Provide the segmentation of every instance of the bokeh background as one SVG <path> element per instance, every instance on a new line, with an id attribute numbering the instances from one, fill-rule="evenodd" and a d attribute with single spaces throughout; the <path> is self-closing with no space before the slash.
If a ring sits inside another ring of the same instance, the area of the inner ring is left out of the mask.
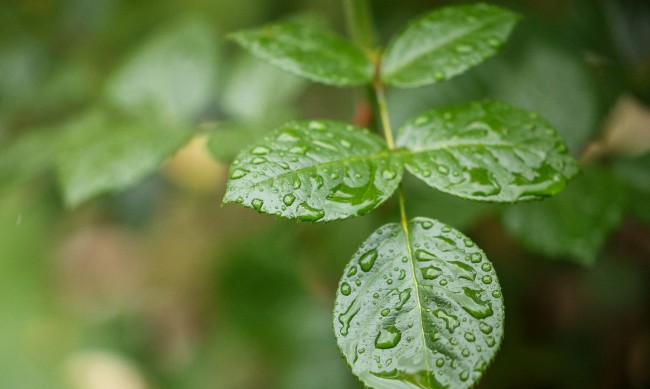
<path id="1" fill-rule="evenodd" d="M 316 225 L 278 220 L 233 205 L 221 206 L 229 162 L 240 148 L 289 118 L 322 118 L 362 123 L 368 115 L 364 91 L 312 85 L 260 63 L 225 39 L 228 32 L 281 19 L 294 19 L 346 33 L 342 2 L 327 0 L 3 0 L 0 6 L 0 388 L 214 388 L 218 389 L 361 388 L 338 353 L 331 323 L 333 299 L 343 267 L 358 246 L 376 227 L 396 219 L 398 211 L 391 201 L 366 217 L 330 224 Z M 504 100 L 544 114 L 559 130 L 584 170 L 559 197 L 537 203 L 503 206 L 467 202 L 436 192 L 412 179 L 405 182 L 408 214 L 437 218 L 466 232 L 485 250 L 498 272 L 507 308 L 505 342 L 480 384 L 480 388 L 650 388 L 650 17 L 650 3 L 644 0 L 505 0 L 492 3 L 508 6 L 525 15 L 510 41 L 499 55 L 459 78 L 423 89 L 389 91 L 389 107 L 395 126 L 427 108 L 488 97 Z M 378 35 L 383 43 L 409 19 L 450 1 L 417 0 L 401 1 L 373 0 Z M 117 166 L 134 174 L 105 178 Z M 112 160 L 97 157 L 109 146 Z"/>

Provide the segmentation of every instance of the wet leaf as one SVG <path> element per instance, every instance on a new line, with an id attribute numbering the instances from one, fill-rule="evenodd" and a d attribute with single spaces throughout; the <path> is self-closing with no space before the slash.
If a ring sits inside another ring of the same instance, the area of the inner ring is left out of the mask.
<path id="1" fill-rule="evenodd" d="M 367 84 L 373 79 L 374 66 L 362 50 L 343 39 L 326 31 L 300 24 L 287 22 L 268 25 L 258 29 L 242 31 L 232 34 L 231 38 L 254 55 L 288 72 L 322 83 L 340 86 Z"/>
<path id="2" fill-rule="evenodd" d="M 474 4 L 448 7 L 429 13 L 411 22 L 405 30 L 394 38 L 387 47 L 382 64 L 382 78 L 387 84 L 402 87 L 417 87 L 435 83 L 451 78 L 468 70 L 495 54 L 498 48 L 505 42 L 517 21 L 518 17 L 515 13 L 495 6 L 484 4 Z"/>
<path id="3" fill-rule="evenodd" d="M 536 199 L 558 193 L 578 171 L 575 161 L 568 153 L 566 146 L 553 127 L 538 115 L 501 102 L 483 101 L 428 111 L 409 122 L 398 133 L 397 145 L 410 150 L 402 154 L 407 169 L 432 187 L 462 198 L 496 202 L 509 202 Z"/>
<path id="4" fill-rule="evenodd" d="M 366 130 L 341 123 L 326 121 L 290 122 L 273 132 L 262 141 L 239 154 L 232 164 L 224 203 L 235 202 L 261 212 L 298 220 L 324 222 L 365 214 L 385 201 L 396 189 L 402 177 L 403 168 L 399 158 L 391 153 L 383 141 Z"/>
<path id="5" fill-rule="evenodd" d="M 467 388 L 474 385 L 493 358 L 502 340 L 504 313 L 500 287 L 495 271 L 483 252 L 469 239 L 457 231 L 433 219 L 415 218 L 405 226 L 398 224 L 387 224 L 376 231 L 363 243 L 346 268 L 337 294 L 334 312 L 334 327 L 339 347 L 352 370 L 366 386 L 376 389 L 411 388 Z"/>
<path id="6" fill-rule="evenodd" d="M 555 197 L 544 201 L 517 205 L 507 208 L 502 219 L 507 230 L 527 247 L 535 252 L 552 257 L 568 257 L 586 265 L 592 265 L 609 235 L 621 221 L 625 204 L 625 195 L 620 184 L 606 173 L 596 170 L 586 170 L 569 184 L 565 191 Z"/>
<path id="7" fill-rule="evenodd" d="M 59 181 L 67 205 L 75 206 L 96 195 L 109 192 L 116 192 L 127 188 L 158 169 L 161 163 L 181 147 L 191 136 L 190 132 L 153 124 L 149 122 L 120 122 L 109 119 L 104 113 L 94 112 L 81 118 L 68 129 L 67 142 L 62 146 L 56 162 Z"/>

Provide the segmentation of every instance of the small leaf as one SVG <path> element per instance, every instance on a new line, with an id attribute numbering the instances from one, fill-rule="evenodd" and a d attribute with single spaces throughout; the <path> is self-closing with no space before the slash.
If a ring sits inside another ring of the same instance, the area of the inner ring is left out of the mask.
<path id="1" fill-rule="evenodd" d="M 324 222 L 365 214 L 385 201 L 396 189 L 401 179 L 403 167 L 397 156 L 393 155 L 382 140 L 366 130 L 341 123 L 327 121 L 290 122 L 275 131 L 259 143 L 240 153 L 232 165 L 224 203 L 236 202 L 261 212 L 299 220 Z"/>
<path id="2" fill-rule="evenodd" d="M 397 141 L 398 146 L 408 148 L 408 152 L 402 153 L 407 169 L 430 186 L 456 196 L 468 199 L 497 202 L 509 202 L 536 199 L 558 193 L 578 171 L 575 161 L 568 153 L 566 146 L 552 126 L 536 114 L 496 101 L 484 101 L 432 110 L 417 117 L 400 129 Z"/>
<path id="3" fill-rule="evenodd" d="M 464 72 L 482 62 L 496 53 L 497 49 L 505 42 L 517 21 L 518 17 L 515 13 L 495 6 L 484 4 L 453 6 L 434 11 L 410 23 L 406 30 L 394 38 L 387 47 L 382 64 L 382 79 L 388 84 L 400 87 L 418 87 L 446 80 Z"/>
<path id="4" fill-rule="evenodd" d="M 606 173 L 595 170 L 586 170 L 568 186 L 564 192 L 553 198 L 544 201 L 517 205 L 510 207 L 504 212 L 502 220 L 506 229 L 526 246 L 535 252 L 554 257 L 567 256 L 585 265 L 592 265 L 610 233 L 621 222 L 625 201 L 625 195 L 620 184 Z"/>
<path id="5" fill-rule="evenodd" d="M 288 72 L 322 83 L 340 86 L 366 84 L 371 82 L 374 72 L 374 66 L 362 50 L 348 42 L 326 31 L 295 23 L 279 23 L 266 26 L 259 29 L 242 31 L 232 34 L 231 38 L 254 55 Z"/>
<path id="6" fill-rule="evenodd" d="M 347 266 L 336 297 L 334 312 L 334 327 L 339 347 L 353 372 L 368 387 L 377 389 L 410 388 L 468 388 L 474 385 L 493 358 L 502 341 L 504 313 L 500 287 L 495 271 L 483 252 L 469 239 L 457 231 L 433 219 L 415 218 L 406 225 L 388 224 L 375 231 L 363 244 Z"/>
<path id="7" fill-rule="evenodd" d="M 214 34 L 209 25 L 199 21 L 189 20 L 153 38 L 147 42 L 112 75 L 108 81 L 106 93 L 109 101 L 125 112 L 138 115 L 154 116 L 157 120 L 185 124 L 192 122 L 208 103 L 213 90 L 216 70 L 217 54 L 214 44 Z"/>
<path id="8" fill-rule="evenodd" d="M 154 126 L 150 123 L 134 122 L 117 123 L 111 120 L 104 114 L 95 112 L 87 115 L 72 125 L 67 136 L 67 142 L 61 149 L 57 162 L 57 171 L 66 204 L 70 206 L 75 206 L 92 197 L 101 193 L 119 191 L 135 184 L 141 179 L 157 170 L 162 162 L 182 146 L 190 137 L 192 133 L 162 126 Z"/>

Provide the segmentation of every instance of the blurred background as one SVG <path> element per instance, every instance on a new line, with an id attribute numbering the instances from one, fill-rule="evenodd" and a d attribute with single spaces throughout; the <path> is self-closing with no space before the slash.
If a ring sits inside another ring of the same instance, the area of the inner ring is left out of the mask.
<path id="1" fill-rule="evenodd" d="M 226 40 L 226 33 L 281 19 L 295 19 L 346 34 L 342 2 L 327 0 L 3 0 L 0 9 L 0 388 L 215 388 L 220 389 L 361 388 L 338 353 L 331 323 L 332 301 L 344 266 L 359 245 L 376 227 L 395 220 L 399 212 L 392 200 L 368 216 L 322 226 L 274 219 L 234 205 L 220 207 L 229 162 L 238 150 L 289 118 L 323 118 L 363 123 L 368 115 L 364 92 L 313 85 L 262 64 Z M 557 127 L 584 170 L 561 195 L 541 202 L 510 206 L 466 202 L 434 191 L 410 178 L 406 183 L 407 213 L 436 218 L 464 231 L 486 250 L 498 273 L 507 307 L 505 341 L 479 388 L 650 388 L 650 27 L 650 3 L 645 0 L 506 0 L 491 2 L 513 8 L 525 16 L 500 54 L 460 78 L 426 88 L 389 91 L 389 107 L 395 127 L 427 108 L 488 97 L 504 100 L 542 114 Z M 373 10 L 382 44 L 410 19 L 434 7 L 457 2 L 425 0 L 400 1 L 373 0 Z"/>

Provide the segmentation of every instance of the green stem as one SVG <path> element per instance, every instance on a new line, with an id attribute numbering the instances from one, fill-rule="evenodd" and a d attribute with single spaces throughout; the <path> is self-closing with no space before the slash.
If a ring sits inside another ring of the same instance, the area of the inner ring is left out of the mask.
<path id="1" fill-rule="evenodd" d="M 344 0 L 344 6 L 346 17 L 347 28 L 354 42 L 358 45 L 370 51 L 374 46 L 375 41 L 374 30 L 369 2 L 369 0 Z"/>

